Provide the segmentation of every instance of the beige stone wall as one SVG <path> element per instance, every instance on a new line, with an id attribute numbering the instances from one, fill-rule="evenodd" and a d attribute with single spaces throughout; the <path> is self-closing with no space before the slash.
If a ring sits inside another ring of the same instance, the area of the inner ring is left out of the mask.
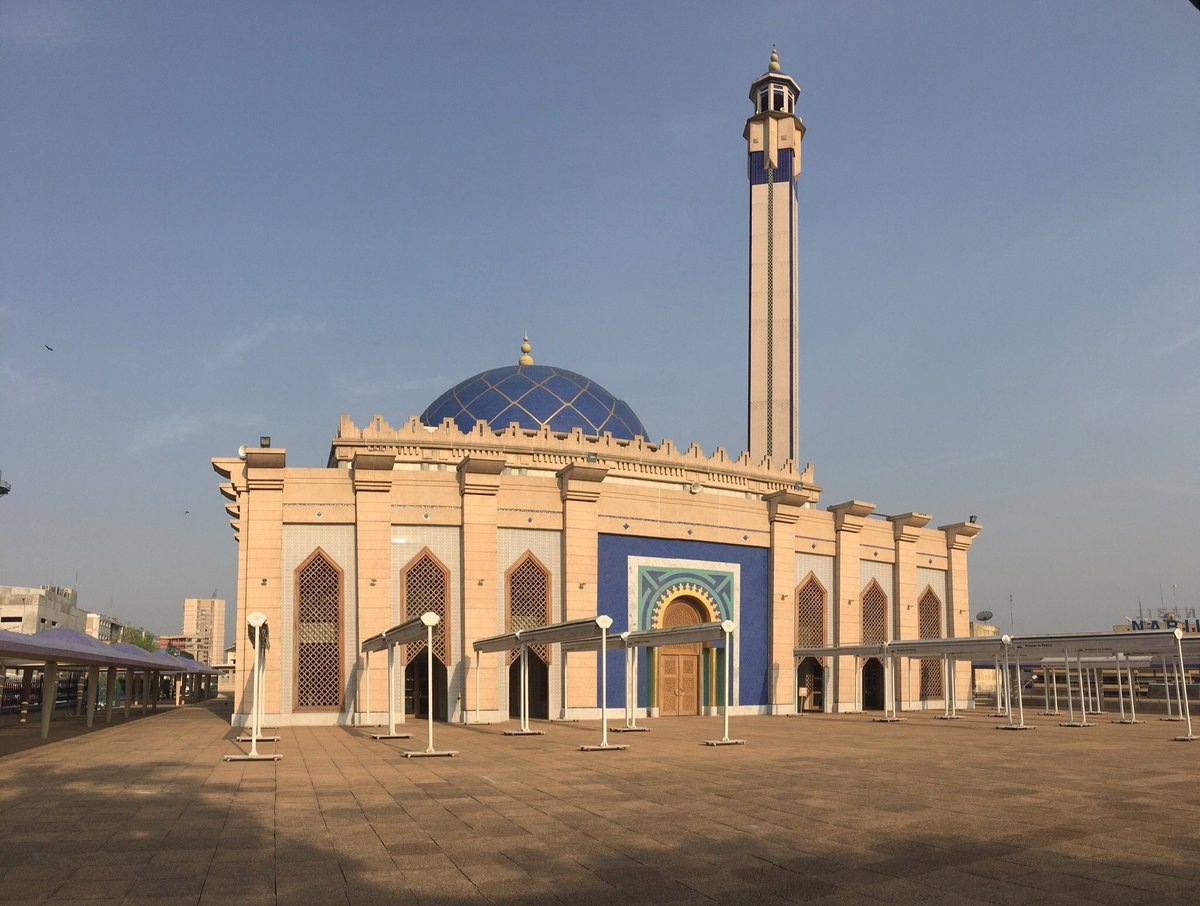
<path id="1" fill-rule="evenodd" d="M 361 430 L 344 418 L 326 468 L 287 468 L 280 450 L 250 451 L 246 460 L 216 460 L 239 545 L 236 714 L 246 714 L 249 658 L 243 629 L 249 611 L 266 613 L 277 644 L 268 660 L 267 712 L 275 721 L 381 721 L 386 703 L 385 657 L 372 658 L 372 713 L 365 714 L 363 665 L 357 651 L 361 640 L 399 622 L 399 572 L 426 544 L 451 572 L 449 696 L 452 721 L 479 708 L 482 720 L 507 720 L 507 675 L 495 655 L 481 657 L 477 680 L 472 641 L 504 631 L 506 571 L 526 548 L 552 572 L 555 619 L 595 615 L 598 590 L 597 537 L 600 533 L 756 547 L 769 552 L 768 640 L 771 664 L 768 711 L 785 714 L 795 709 L 795 589 L 811 569 L 827 589 L 827 641 L 851 645 L 861 640 L 859 599 L 866 581 L 876 579 L 889 597 L 889 638 L 916 637 L 915 602 L 930 575 L 946 576 L 935 592 L 945 595 L 947 629 L 965 635 L 967 610 L 966 549 L 972 534 L 960 524 L 930 530 L 917 516 L 879 518 L 870 504 L 856 500 L 822 509 L 810 469 L 768 468 L 693 447 L 680 453 L 672 445 L 523 431 L 461 433 L 449 423 L 431 431 L 413 420 L 396 429 L 377 419 Z M 345 577 L 345 708 L 336 715 L 294 714 L 294 570 L 318 545 L 336 560 Z M 565 664 L 557 652 L 551 674 L 551 713 L 595 706 L 596 660 L 577 656 Z M 831 657 L 824 701 L 830 711 L 852 710 L 858 698 L 852 658 Z M 896 665 L 897 694 L 903 708 L 913 698 L 902 682 L 908 671 Z"/>

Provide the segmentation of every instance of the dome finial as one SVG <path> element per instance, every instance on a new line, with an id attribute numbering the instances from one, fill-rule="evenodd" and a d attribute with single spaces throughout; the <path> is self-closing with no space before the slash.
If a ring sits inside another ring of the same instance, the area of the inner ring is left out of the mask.
<path id="1" fill-rule="evenodd" d="M 781 70 L 778 53 L 775 46 L 773 44 L 768 71 L 771 72 L 780 72 Z"/>
<path id="2" fill-rule="evenodd" d="M 529 342 L 529 337 L 525 333 L 521 347 L 522 354 L 518 361 L 518 366 L 534 365 L 534 360 L 531 356 L 531 346 Z"/>

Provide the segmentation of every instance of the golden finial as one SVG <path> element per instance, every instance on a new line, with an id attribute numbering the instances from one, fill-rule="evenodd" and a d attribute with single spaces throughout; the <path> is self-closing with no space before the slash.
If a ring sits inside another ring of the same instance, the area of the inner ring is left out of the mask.
<path id="1" fill-rule="evenodd" d="M 534 360 L 531 356 L 531 346 L 529 342 L 529 337 L 525 333 L 521 347 L 522 354 L 519 359 L 518 366 L 534 365 Z"/>
<path id="2" fill-rule="evenodd" d="M 771 72 L 780 72 L 781 70 L 778 53 L 774 45 L 773 44 L 768 71 Z"/>

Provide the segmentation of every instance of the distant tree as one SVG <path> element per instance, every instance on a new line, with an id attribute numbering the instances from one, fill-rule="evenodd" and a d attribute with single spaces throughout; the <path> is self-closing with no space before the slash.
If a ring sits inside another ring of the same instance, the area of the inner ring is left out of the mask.
<path id="1" fill-rule="evenodd" d="M 155 652 L 159 650 L 157 639 L 155 635 L 146 631 L 132 627 L 124 627 L 121 632 L 120 641 L 132 644 L 151 652 Z"/>

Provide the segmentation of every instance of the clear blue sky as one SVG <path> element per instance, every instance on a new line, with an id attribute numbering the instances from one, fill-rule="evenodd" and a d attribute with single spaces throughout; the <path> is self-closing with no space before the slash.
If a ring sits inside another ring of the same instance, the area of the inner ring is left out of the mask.
<path id="1" fill-rule="evenodd" d="M 82 603 L 165 632 L 179 631 L 184 596 L 234 596 L 236 549 L 209 461 L 269 433 L 294 465 L 323 465 L 340 412 L 401 422 L 466 375 L 515 360 L 525 330 L 538 361 L 582 371 L 631 403 L 654 438 L 741 451 L 745 434 L 746 187 L 743 130 L 749 82 L 765 70 L 772 43 L 803 90 L 799 109 L 808 127 L 800 186 L 801 446 L 829 503 L 866 498 L 886 514 L 920 509 L 942 524 L 977 514 L 985 529 L 971 551 L 972 609 L 993 609 L 1007 630 L 1010 593 L 1017 632 L 1104 627 L 1146 605 L 1200 603 L 1200 16 L 1186 0 L 1146 2 L 852 3 L 672 3 L 77 3 L 0 1 L 0 470 L 14 491 L 0 502 L 0 584 L 78 584 Z"/>

